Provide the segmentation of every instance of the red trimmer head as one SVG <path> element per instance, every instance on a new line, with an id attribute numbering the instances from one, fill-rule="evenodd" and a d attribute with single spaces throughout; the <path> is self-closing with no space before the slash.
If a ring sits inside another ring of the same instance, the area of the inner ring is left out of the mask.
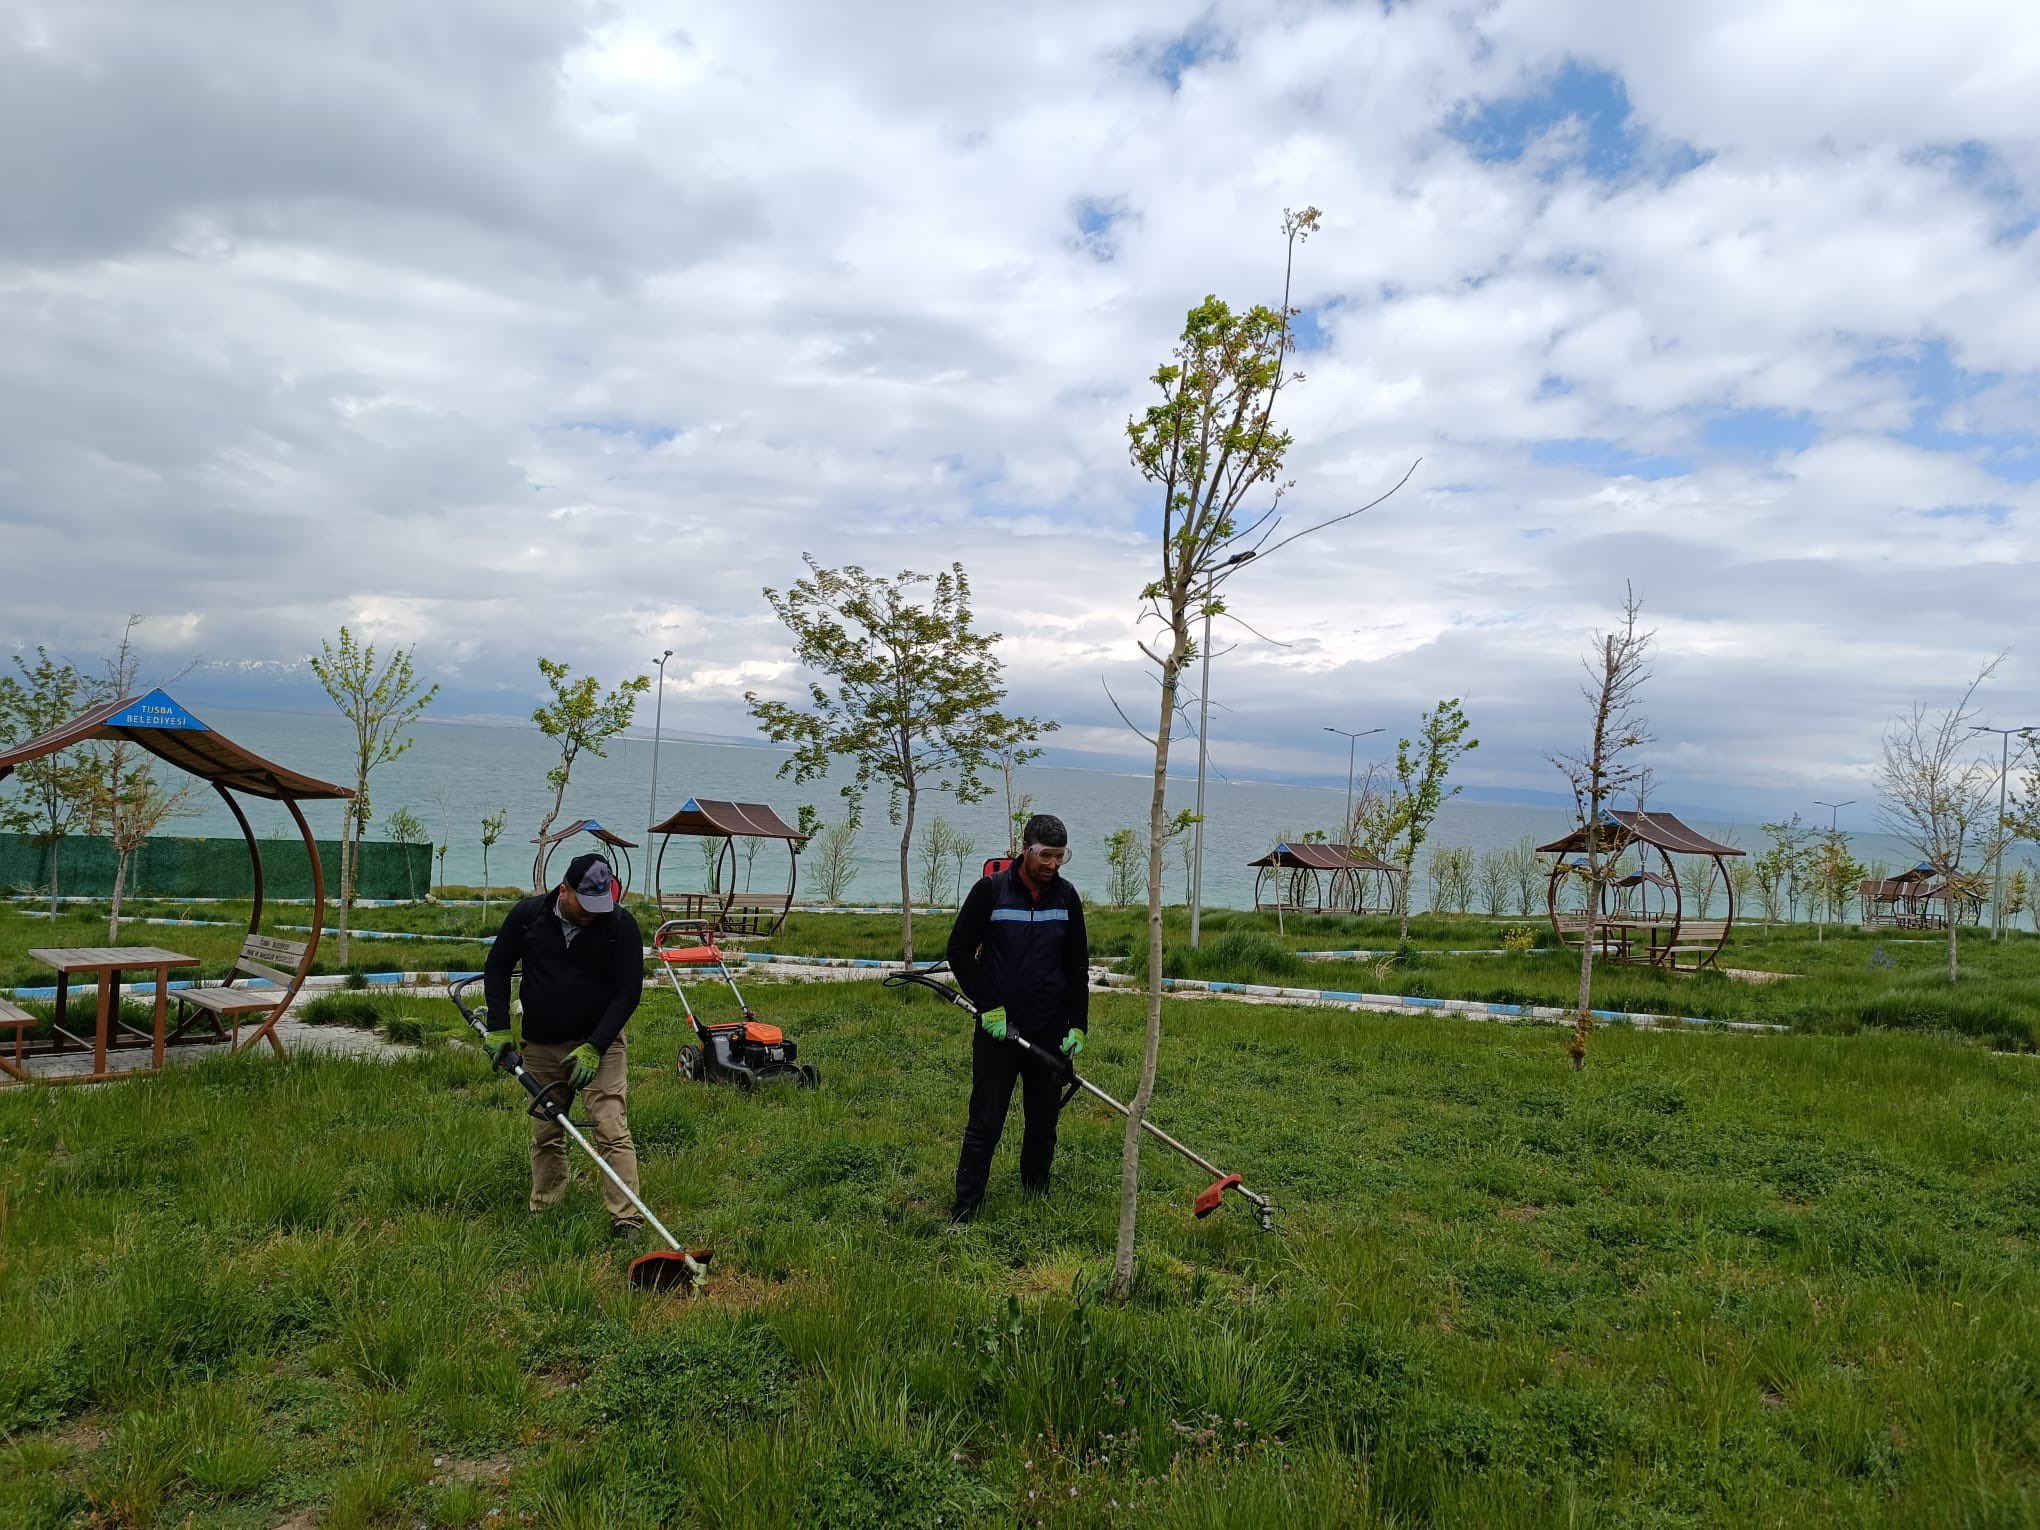
<path id="1" fill-rule="evenodd" d="M 714 1254 L 709 1249 L 695 1249 L 685 1253 L 675 1250 L 659 1250 L 642 1255 L 631 1264 L 628 1274 L 632 1287 L 649 1290 L 690 1289 L 694 1283 L 696 1267 L 704 1274 Z"/>
<path id="2" fill-rule="evenodd" d="M 1242 1175 L 1228 1174 L 1209 1186 L 1198 1195 L 1194 1204 L 1194 1214 L 1199 1219 L 1203 1219 L 1220 1208 L 1225 1191 L 1242 1183 Z"/>

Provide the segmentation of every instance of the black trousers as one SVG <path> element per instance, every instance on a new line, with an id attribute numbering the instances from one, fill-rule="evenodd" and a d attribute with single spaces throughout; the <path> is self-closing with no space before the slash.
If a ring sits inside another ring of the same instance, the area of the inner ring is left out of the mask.
<path id="1" fill-rule="evenodd" d="M 1020 1170 L 1023 1187 L 1033 1191 L 1047 1192 L 1056 1142 L 1062 1081 L 1049 1065 L 1028 1055 L 1010 1041 L 996 1041 L 980 1027 L 973 1027 L 971 1095 L 955 1180 L 955 1207 L 959 1212 L 972 1213 L 982 1202 L 994 1153 L 1002 1135 L 1016 1081 L 1021 1082 L 1024 1123 Z"/>

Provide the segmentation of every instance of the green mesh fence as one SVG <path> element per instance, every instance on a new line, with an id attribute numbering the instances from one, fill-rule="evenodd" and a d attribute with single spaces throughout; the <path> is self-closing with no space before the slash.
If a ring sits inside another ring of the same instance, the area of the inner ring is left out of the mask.
<path id="1" fill-rule="evenodd" d="M 247 844 L 239 839 L 164 837 L 150 840 L 130 859 L 129 895 L 231 898 L 251 895 L 253 883 Z M 431 888 L 431 846 L 369 840 L 363 844 L 357 896 L 382 899 L 424 896 Z M 108 897 L 113 889 L 116 859 L 111 843 L 102 838 L 69 835 L 58 848 L 57 891 L 64 896 Z M 50 850 L 19 834 L 0 834 L 0 893 L 47 893 L 50 885 Z M 259 840 L 269 898 L 309 898 L 313 891 L 308 858 L 302 840 Z M 339 842 L 320 840 L 319 849 L 329 899 L 339 896 Z"/>

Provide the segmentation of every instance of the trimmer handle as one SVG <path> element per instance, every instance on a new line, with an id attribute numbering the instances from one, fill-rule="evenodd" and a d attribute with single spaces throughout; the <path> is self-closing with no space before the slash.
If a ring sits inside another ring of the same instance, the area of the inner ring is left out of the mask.
<path id="1" fill-rule="evenodd" d="M 564 1080 L 542 1085 L 524 1068 L 520 1052 L 513 1046 L 491 1061 L 492 1067 L 512 1074 L 531 1096 L 529 1114 L 538 1119 L 565 1120 L 575 1095 L 572 1087 Z M 465 991 L 483 978 L 477 974 L 456 981 L 449 985 L 449 995 L 465 1021 L 485 1043 L 490 1031 L 485 1018 L 477 1014 L 464 997 Z"/>

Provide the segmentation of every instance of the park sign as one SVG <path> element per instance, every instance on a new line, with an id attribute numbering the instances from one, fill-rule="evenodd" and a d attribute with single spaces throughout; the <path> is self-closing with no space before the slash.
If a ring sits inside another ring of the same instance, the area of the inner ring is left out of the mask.
<path id="1" fill-rule="evenodd" d="M 120 729 L 142 728 L 208 732 L 207 727 L 159 688 L 138 699 L 107 721 L 106 726 Z"/>

